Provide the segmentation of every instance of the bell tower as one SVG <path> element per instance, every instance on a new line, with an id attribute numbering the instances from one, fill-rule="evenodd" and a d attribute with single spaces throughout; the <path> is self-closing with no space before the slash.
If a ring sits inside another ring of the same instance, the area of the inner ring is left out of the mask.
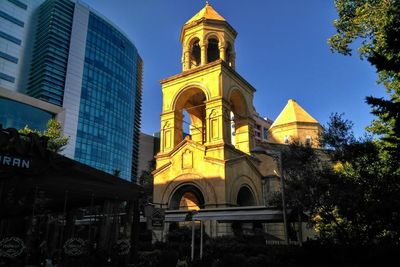
<path id="1" fill-rule="evenodd" d="M 261 204 L 261 176 L 256 167 L 258 161 L 249 154 L 254 145 L 251 136 L 253 124 L 253 96 L 255 89 L 235 71 L 235 40 L 237 33 L 234 29 L 208 2 L 199 12 L 184 24 L 181 31 L 180 39 L 182 46 L 182 72 L 161 81 L 163 97 L 160 134 L 160 151 L 156 157 L 156 169 L 154 173 L 154 202 L 164 208 L 179 209 L 186 203 L 196 204 L 198 208 L 222 206 L 257 205 Z M 190 123 L 190 131 L 184 139 L 183 123 Z"/>
<path id="2" fill-rule="evenodd" d="M 180 39 L 183 48 L 182 61 L 183 71 L 207 64 L 216 60 L 221 59 L 234 69 L 235 67 L 235 56 L 234 43 L 237 33 L 222 16 L 215 11 L 209 3 L 206 3 L 206 6 L 193 17 L 185 23 L 182 29 Z"/>

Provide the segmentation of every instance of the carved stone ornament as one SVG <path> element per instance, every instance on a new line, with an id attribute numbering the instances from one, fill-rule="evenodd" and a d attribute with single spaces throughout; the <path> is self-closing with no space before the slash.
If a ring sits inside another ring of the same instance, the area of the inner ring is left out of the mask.
<path id="1" fill-rule="evenodd" d="M 193 168 L 193 155 L 192 151 L 191 151 L 187 149 L 182 155 L 182 169 L 188 169 Z"/>

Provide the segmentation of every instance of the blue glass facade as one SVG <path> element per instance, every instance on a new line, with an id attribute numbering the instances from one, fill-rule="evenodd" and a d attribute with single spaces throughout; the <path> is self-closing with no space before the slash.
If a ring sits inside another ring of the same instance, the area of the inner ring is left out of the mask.
<path id="1" fill-rule="evenodd" d="M 39 9 L 39 20 L 37 29 L 30 74 L 27 93 L 29 95 L 56 105 L 62 106 L 63 101 L 65 81 L 69 52 L 70 41 L 74 11 L 74 3 L 68 0 L 48 0 L 41 5 Z"/>
<path id="2" fill-rule="evenodd" d="M 121 33 L 106 21 L 90 12 L 87 35 L 83 77 L 82 84 L 75 152 L 75 159 L 91 166 L 110 173 L 120 172 L 120 177 L 135 180 L 138 151 L 138 139 L 140 123 L 140 112 L 142 61 L 134 45 Z"/>
<path id="3" fill-rule="evenodd" d="M 44 131 L 47 127 L 48 120 L 53 118 L 54 114 L 32 106 L 9 99 L 0 97 L 0 124 L 2 124 L 3 128 L 13 128 L 20 129 L 28 125 L 31 129 L 35 129 L 40 131 Z"/>

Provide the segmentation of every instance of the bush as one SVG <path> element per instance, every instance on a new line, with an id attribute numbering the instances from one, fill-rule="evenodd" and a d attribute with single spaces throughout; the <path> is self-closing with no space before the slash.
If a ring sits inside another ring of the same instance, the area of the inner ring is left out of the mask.
<path id="1" fill-rule="evenodd" d="M 246 263 L 246 258 L 244 254 L 225 254 L 222 258 L 222 259 L 219 266 L 224 267 L 243 267 L 247 266 Z"/>

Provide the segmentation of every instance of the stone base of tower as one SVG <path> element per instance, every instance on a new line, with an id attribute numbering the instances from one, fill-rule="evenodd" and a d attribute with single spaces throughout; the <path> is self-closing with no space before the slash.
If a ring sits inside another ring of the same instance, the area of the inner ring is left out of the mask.
<path id="1" fill-rule="evenodd" d="M 262 204 L 261 179 L 261 175 L 256 167 L 257 159 L 252 157 L 247 154 L 240 151 L 229 145 L 208 146 L 197 143 L 189 139 L 185 139 L 173 150 L 167 153 L 157 155 L 157 169 L 153 172 L 154 178 L 154 195 L 153 199 L 154 203 L 157 207 L 174 210 L 185 209 L 192 209 L 215 208 L 243 206 L 254 206 Z"/>

